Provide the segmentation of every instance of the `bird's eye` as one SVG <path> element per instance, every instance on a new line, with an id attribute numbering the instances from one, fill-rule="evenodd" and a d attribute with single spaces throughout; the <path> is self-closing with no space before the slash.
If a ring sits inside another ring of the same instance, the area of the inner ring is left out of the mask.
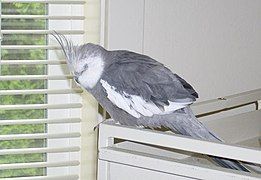
<path id="1" fill-rule="evenodd" d="M 85 64 L 83 70 L 86 70 L 88 68 L 88 64 Z"/>
<path id="2" fill-rule="evenodd" d="M 85 66 L 84 67 L 80 72 L 75 72 L 75 74 L 77 77 L 83 74 L 83 72 L 89 67 Z"/>
<path id="3" fill-rule="evenodd" d="M 83 72 L 87 70 L 88 68 L 88 64 L 85 64 L 81 69 L 80 71 L 74 72 L 75 76 L 79 77 L 80 76 L 84 73 Z"/>

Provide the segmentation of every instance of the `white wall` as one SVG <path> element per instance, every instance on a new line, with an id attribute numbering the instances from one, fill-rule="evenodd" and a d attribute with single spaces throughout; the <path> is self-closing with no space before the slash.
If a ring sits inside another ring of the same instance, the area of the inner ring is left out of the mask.
<path id="1" fill-rule="evenodd" d="M 261 20 L 261 0 L 204 0 L 140 0 L 108 0 L 105 28 L 105 45 L 110 49 L 127 49 L 142 52 L 162 62 L 191 83 L 199 93 L 202 101 L 208 99 L 254 89 L 261 87 L 261 73 L 260 69 L 261 65 Z"/>
<path id="2" fill-rule="evenodd" d="M 83 107 L 81 113 L 82 117 L 81 128 L 81 161 L 80 180 L 96 180 L 97 174 L 97 132 L 92 129 L 97 125 L 98 113 L 98 104 L 96 100 L 88 93 L 85 90 L 82 95 L 83 103 Z M 100 0 L 86 0 L 85 9 L 85 15 L 86 19 L 84 24 L 86 33 L 85 32 L 86 37 L 84 38 L 84 42 L 99 43 L 100 33 Z"/>

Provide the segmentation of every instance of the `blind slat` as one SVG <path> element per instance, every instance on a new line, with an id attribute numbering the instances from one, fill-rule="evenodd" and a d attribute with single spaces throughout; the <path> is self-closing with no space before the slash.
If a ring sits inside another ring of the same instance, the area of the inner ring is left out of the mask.
<path id="1" fill-rule="evenodd" d="M 0 76 L 0 81 L 4 81 L 17 80 L 66 80 L 71 79 L 74 77 L 71 75 L 7 75 L 5 76 Z"/>
<path id="2" fill-rule="evenodd" d="M 30 169 L 23 171 L 25 177 L 10 177 L 4 179 L 31 180 L 35 179 L 50 180 L 74 180 L 79 179 L 78 172 L 67 176 L 67 167 L 80 165 L 78 156 L 70 156 L 71 152 L 79 154 L 80 150 L 80 146 L 78 142 L 82 134 L 70 127 L 79 127 L 81 120 L 78 109 L 74 110 L 67 115 L 67 113 L 62 116 L 58 113 L 49 112 L 49 109 L 62 109 L 62 112 L 66 112 L 70 109 L 83 107 L 79 101 L 80 95 L 71 95 L 81 93 L 83 90 L 71 84 L 72 75 L 62 72 L 57 74 L 54 72 L 60 72 L 60 68 L 64 69 L 66 64 L 65 59 L 59 60 L 61 47 L 51 35 L 54 28 L 59 34 L 71 35 L 77 39 L 83 36 L 85 32 L 82 28 L 85 18 L 85 13 L 61 14 L 50 13 L 59 11 L 63 12 L 68 11 L 68 8 L 74 9 L 79 7 L 80 12 L 84 8 L 83 4 L 92 2 L 92 0 L 1 0 L 1 4 L 6 3 L 45 3 L 40 6 L 41 9 L 31 8 L 21 14 L 16 10 L 24 7 L 28 4 L 21 4 L 24 6 L 19 7 L 12 4 L 2 7 L 2 12 L 0 19 L 6 22 L 2 25 L 3 30 L 0 29 L 0 34 L 6 43 L 0 44 L 0 48 L 14 57 L 10 60 L 0 60 L 0 67 L 2 64 L 4 69 L 9 68 L 16 68 L 21 66 L 27 68 L 32 68 L 32 71 L 26 74 L 20 72 L 20 68 L 9 75 L 5 75 L 4 71 L 0 77 L 0 82 L 5 81 L 10 81 L 9 84 L 0 90 L 0 96 L 4 96 L 27 95 L 36 94 L 36 96 L 26 96 L 33 100 L 30 105 L 16 100 L 9 103 L 4 101 L 0 106 L 0 110 L 8 115 L 9 112 L 16 113 L 11 110 L 28 110 L 35 109 L 44 110 L 46 115 L 33 117 L 29 115 L 22 117 L 28 119 L 16 119 L 8 116 L 0 121 L 0 126 L 6 128 L 20 128 L 15 125 L 30 125 L 39 124 L 47 130 L 40 133 L 35 133 L 31 130 L 27 132 L 21 132 L 26 134 L 16 133 L 11 131 L 0 136 L 0 141 L 44 139 L 49 143 L 42 142 L 41 147 L 35 148 L 30 148 L 26 146 L 20 149 L 15 146 L 11 150 L 9 146 L 4 149 L 0 148 L 0 156 L 31 154 L 58 153 L 51 155 L 55 156 L 62 152 L 66 157 L 57 161 L 51 158 L 37 160 L 32 156 L 32 162 L 25 163 L 25 161 L 16 163 L 12 163 L 8 160 L 6 164 L 0 164 L 0 171 L 5 170 L 13 170 L 18 169 L 37 168 L 64 167 L 52 177 L 52 174 L 42 172 L 38 177 L 31 177 Z M 33 83 L 36 81 L 28 81 L 29 87 L 13 88 L 13 84 L 21 80 L 41 80 L 48 85 L 48 89 L 34 89 Z M 41 104 L 33 104 L 39 103 L 35 97 L 39 94 L 45 94 L 46 100 Z M 22 66 L 25 65 L 43 65 L 45 72 L 40 75 L 36 73 L 38 66 Z M 35 39 L 35 43 L 30 43 L 30 35 L 43 35 L 45 38 Z M 9 36 L 16 35 L 27 35 L 25 38 L 12 40 Z M 51 128 L 54 126 L 48 124 L 59 124 L 59 130 Z M 68 25 L 60 25 L 55 22 L 71 23 Z M 69 97 L 66 102 L 62 102 L 64 96 Z M 32 56 L 29 51 L 34 49 Z M 63 83 L 68 82 L 70 87 Z M 48 140 L 53 138 L 55 142 Z M 24 176 L 21 173 L 16 176 Z M 36 15 L 36 12 L 43 15 Z M 43 118 L 41 119 L 32 119 L 34 118 Z M 21 22 L 26 19 L 25 23 Z M 31 26 L 26 28 L 23 26 Z M 52 89 L 56 87 L 60 89 Z M 40 52 L 34 50 L 41 50 Z"/>
<path id="3" fill-rule="evenodd" d="M 79 178 L 79 176 L 77 175 L 67 175 L 63 176 L 35 176 L 25 177 L 9 178 L 5 178 L 5 180 L 78 180 Z"/>
<path id="4" fill-rule="evenodd" d="M 62 48 L 60 46 L 48 45 L 3 45 L 2 44 L 1 49 L 8 50 L 30 50 L 39 49 L 54 50 L 58 50 Z"/>
<path id="5" fill-rule="evenodd" d="M 3 140 L 11 140 L 28 139 L 54 139 L 71 138 L 75 138 L 80 137 L 81 134 L 77 132 L 73 132 L 75 133 L 61 133 L 53 134 L 43 133 L 27 134 L 18 134 L 4 135 L 0 135 L 1 142 Z"/>
<path id="6" fill-rule="evenodd" d="M 0 125 L 13 125 L 30 124 L 45 124 L 43 123 L 50 124 L 54 124 L 71 123 L 77 123 L 81 122 L 81 118 L 63 118 L 59 119 L 26 119 L 10 120 L 2 120 L 0 121 Z"/>
<path id="7" fill-rule="evenodd" d="M 34 109 L 62 109 L 77 108 L 81 108 L 82 106 L 82 104 L 80 103 L 68 103 L 66 104 L 29 104 L 13 105 L 0 105 L 0 110 L 17 110 Z"/>
<path id="8" fill-rule="evenodd" d="M 53 30 L 1 30 L 1 33 L 4 34 L 49 34 L 53 33 Z M 57 30 L 56 32 L 63 34 L 84 34 L 84 31 L 82 30 Z"/>
<path id="9" fill-rule="evenodd" d="M 83 20 L 86 18 L 83 16 L 59 16 L 43 15 L 1 15 L 1 18 L 4 19 L 40 19 L 57 20 Z"/>
<path id="10" fill-rule="evenodd" d="M 0 164 L 0 170 L 13 169 L 17 169 L 32 168 L 49 167 L 62 167 L 73 166 L 77 166 L 81 163 L 78 161 L 65 161 L 61 162 L 44 162 L 28 163 L 23 163 L 7 164 Z"/>
<path id="11" fill-rule="evenodd" d="M 0 63 L 2 65 L 44 65 L 42 64 L 55 65 L 66 64 L 66 61 L 64 60 L 1 60 Z"/>
<path id="12" fill-rule="evenodd" d="M 80 147 L 76 146 L 72 146 L 74 147 L 69 147 L 53 148 L 33 148 L 17 149 L 8 149 L 0 150 L 0 155 L 8 155 L 25 154 L 42 153 L 57 153 L 72 152 L 76 152 L 80 151 Z"/>
<path id="13" fill-rule="evenodd" d="M 17 2 L 22 3 L 42 3 L 57 4 L 85 4 L 86 1 L 80 0 L 2 0 L 2 3 L 12 3 L 16 2 L 17 4 Z"/>
<path id="14" fill-rule="evenodd" d="M 82 89 L 78 88 L 73 88 L 75 89 L 39 89 L 25 90 L 27 89 L 19 90 L 0 90 L 0 95 L 21 95 L 38 94 L 68 94 L 81 93 L 83 92 Z"/>

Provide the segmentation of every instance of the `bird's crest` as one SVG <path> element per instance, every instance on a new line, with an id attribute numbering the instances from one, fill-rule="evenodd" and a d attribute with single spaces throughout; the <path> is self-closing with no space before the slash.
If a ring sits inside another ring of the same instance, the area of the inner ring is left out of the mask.
<path id="1" fill-rule="evenodd" d="M 52 32 L 54 33 L 51 33 L 60 45 L 65 55 L 70 69 L 72 70 L 73 68 L 73 63 L 75 63 L 76 57 L 76 48 L 78 48 L 74 46 L 71 40 L 68 40 L 64 35 L 59 33 L 55 31 Z"/>

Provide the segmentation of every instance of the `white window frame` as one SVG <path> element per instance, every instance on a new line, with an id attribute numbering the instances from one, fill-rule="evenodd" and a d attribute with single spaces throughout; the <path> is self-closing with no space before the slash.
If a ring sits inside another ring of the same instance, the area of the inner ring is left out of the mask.
<path id="1" fill-rule="evenodd" d="M 14 94 L 20 93 L 24 94 L 39 93 L 48 93 L 48 104 L 39 108 L 48 108 L 48 119 L 37 120 L 38 123 L 48 123 L 46 134 L 41 135 L 41 137 L 49 137 L 47 141 L 47 148 L 41 149 L 40 152 L 48 153 L 47 158 L 47 162 L 39 163 L 38 166 L 47 167 L 47 177 L 42 177 L 42 179 L 48 179 L 48 177 L 56 179 L 96 179 L 97 145 L 97 132 L 93 131 L 93 127 L 97 124 L 98 104 L 89 94 L 85 92 L 81 94 L 67 94 L 71 92 L 76 92 L 78 93 L 82 91 L 78 87 L 74 85 L 73 81 L 67 82 L 54 79 L 67 79 L 63 76 L 69 72 L 63 71 L 67 68 L 64 60 L 59 60 L 62 53 L 58 53 L 52 49 L 60 48 L 50 35 L 48 39 L 49 43 L 48 46 L 29 46 L 26 48 L 44 48 L 49 49 L 48 63 L 39 60 L 34 62 L 26 61 L 18 62 L 16 61 L 10 62 L 14 64 L 32 64 L 36 63 L 49 64 L 54 66 L 48 66 L 48 74 L 41 77 L 48 80 L 48 90 L 28 90 L 25 92 L 15 91 L 11 92 Z M 34 31 L 34 33 L 45 34 L 49 34 L 52 29 L 60 29 L 59 33 L 68 33 L 68 29 L 73 34 L 81 34 L 85 31 L 83 35 L 78 36 L 70 35 L 68 37 L 79 44 L 87 42 L 99 43 L 99 0 L 85 0 L 85 3 L 80 12 L 78 5 L 63 5 L 63 3 L 77 3 L 84 4 L 79 0 L 72 0 L 68 1 L 62 0 L 20 0 L 16 1 L 12 0 L 2 0 L 2 2 L 48 2 L 50 7 L 48 16 L 39 16 L 33 18 L 49 18 L 53 19 L 49 23 L 49 30 L 42 30 Z M 91 21 L 74 22 L 70 22 L 70 28 L 65 30 L 67 24 L 55 23 L 56 19 L 65 19 L 72 15 L 77 17 L 71 19 L 83 20 L 82 16 Z M 66 15 L 57 15 L 62 12 L 58 5 L 66 6 L 69 10 Z M 26 123 L 28 124 L 37 122 L 30 119 L 29 121 L 19 121 L 20 124 Z M 36 149 L 26 149 L 27 153 L 39 151 Z M 41 179 L 41 177 L 29 177 L 21 179 Z M 29 164 L 21 167 L 33 167 L 35 164 Z M 13 152 L 6 150 L 0 152 L 8 154 Z M 12 124 L 12 122 L 1 122 L 0 125 L 7 123 Z M 0 77 L 4 79 L 13 78 L 11 77 Z M 15 30 L 11 33 L 20 33 Z M 79 28 L 83 30 L 71 30 Z M 78 124 L 80 118 L 83 120 Z M 70 90 L 73 85 L 74 90 Z M 2 90 L 1 94 L 6 94 Z M 20 32 L 26 33 L 24 30 Z M 59 167 L 58 171 L 55 167 Z M 56 137 L 60 140 L 55 140 Z M 73 117 L 70 119 L 67 117 Z M 67 148 L 62 148 L 66 146 Z"/>

